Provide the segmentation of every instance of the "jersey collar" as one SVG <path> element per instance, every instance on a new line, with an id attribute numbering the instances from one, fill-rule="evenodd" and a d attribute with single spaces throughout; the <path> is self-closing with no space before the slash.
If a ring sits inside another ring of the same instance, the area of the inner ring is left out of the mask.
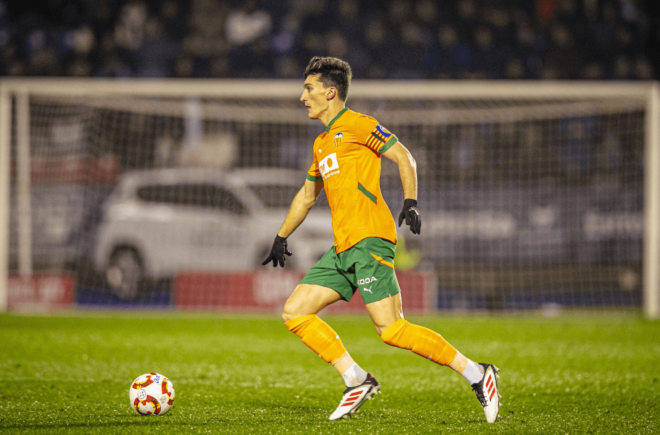
<path id="1" fill-rule="evenodd" d="M 330 122 L 327 126 L 325 130 L 326 133 L 330 131 L 331 127 L 337 119 L 343 115 L 348 109 L 349 111 L 348 107 L 344 107 Z"/>

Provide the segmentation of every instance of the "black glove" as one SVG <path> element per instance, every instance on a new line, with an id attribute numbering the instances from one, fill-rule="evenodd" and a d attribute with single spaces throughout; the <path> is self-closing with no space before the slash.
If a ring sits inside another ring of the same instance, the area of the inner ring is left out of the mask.
<path id="1" fill-rule="evenodd" d="M 272 259 L 273 267 L 277 267 L 278 263 L 282 267 L 284 267 L 285 259 L 285 254 L 291 257 L 292 253 L 287 249 L 287 239 L 279 236 L 276 236 L 275 240 L 272 247 L 271 251 L 268 257 L 261 265 L 267 265 Z"/>
<path id="2" fill-rule="evenodd" d="M 420 234 L 421 228 L 421 219 L 418 207 L 417 206 L 417 201 L 412 199 L 405 199 L 403 208 L 400 214 L 398 223 L 399 227 L 400 227 L 405 217 L 406 225 L 409 225 L 411 231 L 415 234 Z"/>

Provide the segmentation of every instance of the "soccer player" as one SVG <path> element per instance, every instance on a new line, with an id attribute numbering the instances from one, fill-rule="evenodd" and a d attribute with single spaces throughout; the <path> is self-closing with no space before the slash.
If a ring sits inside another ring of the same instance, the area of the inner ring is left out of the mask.
<path id="1" fill-rule="evenodd" d="M 352 74 L 349 64 L 337 58 L 313 57 L 306 68 L 301 100 L 307 109 L 309 118 L 321 120 L 326 130 L 315 139 L 313 150 L 313 160 L 304 185 L 293 200 L 288 213 L 276 237 L 270 254 L 263 263 L 284 266 L 286 257 L 292 255 L 287 246 L 287 239 L 304 220 L 321 190 L 325 190 L 332 216 L 335 244 L 305 276 L 286 302 L 282 316 L 286 326 L 325 361 L 333 366 L 345 381 L 346 389 L 338 407 L 330 416 L 330 420 L 345 418 L 356 412 L 365 401 L 380 393 L 380 383 L 358 365 L 346 350 L 336 332 L 316 315 L 325 307 L 341 300 L 349 301 L 357 289 L 361 295 L 378 334 L 385 344 L 409 350 L 440 365 L 447 366 L 462 375 L 472 387 L 483 408 L 488 422 L 495 422 L 499 411 L 498 370 L 494 365 L 477 363 L 466 358 L 435 331 L 408 322 L 403 318 L 401 296 L 394 270 L 394 257 L 397 237 L 394 219 L 380 192 L 381 155 L 398 164 L 405 200 L 398 218 L 399 227 L 404 220 L 414 234 L 420 234 L 421 220 L 417 202 L 417 183 L 416 164 L 411 154 L 396 137 L 373 118 L 353 111 L 345 107 Z"/>

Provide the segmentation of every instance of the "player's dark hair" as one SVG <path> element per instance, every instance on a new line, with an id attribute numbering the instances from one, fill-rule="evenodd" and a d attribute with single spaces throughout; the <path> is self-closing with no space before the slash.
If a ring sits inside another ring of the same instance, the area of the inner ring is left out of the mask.
<path id="1" fill-rule="evenodd" d="M 343 101 L 347 101 L 348 92 L 352 76 L 352 71 L 350 65 L 346 62 L 337 58 L 331 57 L 325 57 L 315 56 L 310 61 L 305 70 L 304 75 L 305 79 L 310 75 L 315 75 L 319 74 L 319 81 L 326 87 L 336 87 L 339 98 Z"/>

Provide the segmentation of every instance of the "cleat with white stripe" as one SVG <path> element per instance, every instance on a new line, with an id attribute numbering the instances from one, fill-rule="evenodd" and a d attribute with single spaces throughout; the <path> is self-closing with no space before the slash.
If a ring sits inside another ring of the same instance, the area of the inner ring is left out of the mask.
<path id="1" fill-rule="evenodd" d="M 345 390 L 341 401 L 338 407 L 329 418 L 329 420 L 336 420 L 350 417 L 350 415 L 358 411 L 364 402 L 373 398 L 373 396 L 380 393 L 380 385 L 377 381 L 371 374 L 367 374 L 367 378 L 361 385 L 354 387 L 350 387 Z"/>
<path id="2" fill-rule="evenodd" d="M 485 370 L 483 379 L 478 383 L 472 384 L 472 388 L 481 404 L 483 408 L 488 423 L 494 423 L 498 417 L 499 409 L 501 405 L 499 400 L 501 396 L 499 392 L 497 382 L 499 378 L 498 374 L 499 370 L 497 367 L 491 364 L 487 364 L 479 363 Z"/>

